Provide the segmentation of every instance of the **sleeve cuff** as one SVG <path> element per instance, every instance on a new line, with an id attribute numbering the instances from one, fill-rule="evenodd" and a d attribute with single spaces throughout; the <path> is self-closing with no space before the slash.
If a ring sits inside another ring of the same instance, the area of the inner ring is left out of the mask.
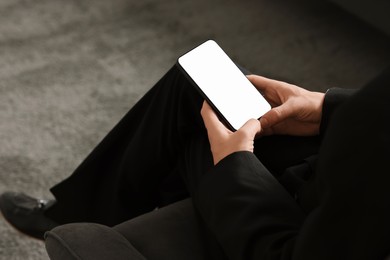
<path id="1" fill-rule="evenodd" d="M 335 110 L 346 100 L 357 91 L 354 89 L 332 88 L 329 88 L 326 92 L 323 105 L 321 122 L 320 127 L 320 135 L 323 136 L 326 131 L 328 125 Z"/>

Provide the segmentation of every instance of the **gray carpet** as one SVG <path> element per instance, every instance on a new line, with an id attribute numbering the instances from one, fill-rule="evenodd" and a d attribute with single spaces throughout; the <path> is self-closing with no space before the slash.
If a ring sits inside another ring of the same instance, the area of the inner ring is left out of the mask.
<path id="1" fill-rule="evenodd" d="M 37 197 L 51 197 L 48 188 L 68 176 L 95 145 L 138 99 L 172 66 L 179 55 L 208 38 L 214 38 L 234 60 L 256 73 L 289 81 L 312 90 L 324 90 L 332 86 L 351 88 L 359 87 L 379 73 L 390 59 L 389 39 L 326 1 L 234 0 L 186 0 L 144 1 L 121 0 L 0 0 L 0 193 L 8 190 L 23 191 Z M 15 231 L 0 217 L 0 259 L 47 259 L 43 243 L 27 237 Z"/>

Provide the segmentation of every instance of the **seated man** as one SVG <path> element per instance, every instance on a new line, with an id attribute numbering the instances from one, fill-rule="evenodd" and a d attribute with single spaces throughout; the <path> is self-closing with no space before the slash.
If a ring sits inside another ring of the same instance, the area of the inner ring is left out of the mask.
<path id="1" fill-rule="evenodd" d="M 220 258 L 239 259 L 383 259 L 389 252 L 390 229 L 388 222 L 390 215 L 389 189 L 390 177 L 387 168 L 387 161 L 390 154 L 390 128 L 388 122 L 390 111 L 388 103 L 390 78 L 388 72 L 357 93 L 340 89 L 330 89 L 326 94 L 308 91 L 300 87 L 254 75 L 247 77 L 274 107 L 259 120 L 251 120 L 235 133 L 231 132 L 222 125 L 213 111 L 175 66 L 125 115 L 125 116 L 87 157 L 69 178 L 50 189 L 56 201 L 37 200 L 21 193 L 7 192 L 0 197 L 0 208 L 6 219 L 15 227 L 26 234 L 42 239 L 45 232 L 61 224 L 76 222 L 92 222 L 112 226 L 191 196 L 196 217 L 208 231 L 204 233 L 205 241 L 212 240 L 205 251 L 210 254 L 221 249 Z M 153 212 L 157 216 L 163 209 Z M 185 206 L 179 209 L 189 211 Z"/>

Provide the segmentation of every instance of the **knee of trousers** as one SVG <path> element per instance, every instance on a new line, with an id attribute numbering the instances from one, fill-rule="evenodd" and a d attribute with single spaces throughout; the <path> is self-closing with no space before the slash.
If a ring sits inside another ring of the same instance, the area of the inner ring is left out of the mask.
<path id="1" fill-rule="evenodd" d="M 52 230 L 45 233 L 45 248 L 51 260 L 91 259 L 114 260 L 123 260 L 127 259 L 146 260 L 122 235 L 111 228 L 103 225 L 91 223 L 73 223 L 56 227 Z"/>

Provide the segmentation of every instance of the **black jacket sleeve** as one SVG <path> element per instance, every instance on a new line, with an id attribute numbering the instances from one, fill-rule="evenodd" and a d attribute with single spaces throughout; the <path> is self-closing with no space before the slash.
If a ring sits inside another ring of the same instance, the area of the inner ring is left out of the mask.
<path id="1" fill-rule="evenodd" d="M 215 235 L 230 259 L 289 259 L 293 248 L 295 239 L 304 220 L 304 213 L 289 194 L 268 171 L 261 163 L 254 154 L 247 152 L 238 152 L 230 155 L 222 160 L 209 172 L 202 179 L 193 199 L 205 221 Z"/>
<path id="2" fill-rule="evenodd" d="M 333 114 L 340 105 L 356 92 L 356 89 L 329 88 L 331 89 L 328 89 L 325 95 L 324 100 L 322 111 L 322 115 L 320 127 L 320 135 L 323 137 L 325 134 L 328 126 Z"/>

